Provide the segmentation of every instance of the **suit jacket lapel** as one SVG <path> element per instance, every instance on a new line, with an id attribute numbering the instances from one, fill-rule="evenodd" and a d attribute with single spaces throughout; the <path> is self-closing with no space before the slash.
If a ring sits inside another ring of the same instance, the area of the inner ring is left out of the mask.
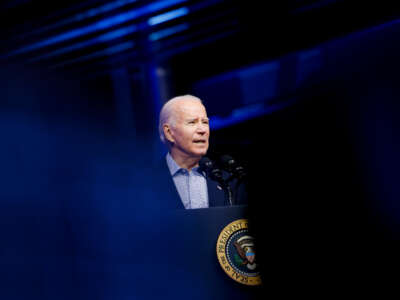
<path id="1" fill-rule="evenodd" d="M 166 161 L 164 160 L 161 164 L 162 171 L 164 179 L 165 178 L 167 178 L 164 182 L 165 187 L 163 189 L 165 192 L 165 200 L 169 203 L 166 203 L 168 208 L 175 209 L 184 209 L 184 207 L 177 190 L 174 182 L 167 165 Z"/>
<path id="2" fill-rule="evenodd" d="M 207 177 L 207 182 L 209 201 L 209 205 L 210 207 L 223 206 L 225 205 L 225 192 L 220 188 L 218 183 L 208 178 Z"/>

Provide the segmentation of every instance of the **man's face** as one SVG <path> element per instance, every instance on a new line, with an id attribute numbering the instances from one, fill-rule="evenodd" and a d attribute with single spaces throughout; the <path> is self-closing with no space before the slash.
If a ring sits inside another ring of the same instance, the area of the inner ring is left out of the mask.
<path id="1" fill-rule="evenodd" d="M 205 108 L 199 101 L 193 100 L 189 100 L 185 101 L 181 101 L 174 104 L 173 117 L 175 121 L 170 124 L 168 132 L 168 139 L 174 143 L 170 151 L 183 158 L 193 157 L 194 158 L 200 158 L 207 153 L 209 145 L 209 122 Z"/>

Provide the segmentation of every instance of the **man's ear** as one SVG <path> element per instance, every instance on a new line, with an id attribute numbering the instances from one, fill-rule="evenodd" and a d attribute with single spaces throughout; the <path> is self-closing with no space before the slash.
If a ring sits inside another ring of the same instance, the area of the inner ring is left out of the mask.
<path id="1" fill-rule="evenodd" d="M 171 143 L 174 143 L 174 139 L 172 134 L 170 125 L 168 124 L 164 124 L 163 127 L 164 134 L 166 139 L 167 140 Z"/>

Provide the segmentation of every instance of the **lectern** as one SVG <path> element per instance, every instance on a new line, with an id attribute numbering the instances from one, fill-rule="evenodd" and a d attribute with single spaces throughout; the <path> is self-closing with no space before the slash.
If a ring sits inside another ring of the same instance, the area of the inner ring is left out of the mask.
<path id="1" fill-rule="evenodd" d="M 165 231 L 169 236 L 172 243 L 169 253 L 174 259 L 179 261 L 179 267 L 186 276 L 194 281 L 193 290 L 189 287 L 186 291 L 197 296 L 196 286 L 201 290 L 198 295 L 212 299 L 255 299 L 261 287 L 258 285 L 260 281 L 254 257 L 254 242 L 247 228 L 247 206 L 231 206 L 202 209 L 174 211 L 169 214 L 165 223 L 169 225 Z M 249 248 L 253 257 L 253 263 L 248 269 L 245 253 Z M 179 280 L 172 280 L 171 284 L 179 284 Z"/>

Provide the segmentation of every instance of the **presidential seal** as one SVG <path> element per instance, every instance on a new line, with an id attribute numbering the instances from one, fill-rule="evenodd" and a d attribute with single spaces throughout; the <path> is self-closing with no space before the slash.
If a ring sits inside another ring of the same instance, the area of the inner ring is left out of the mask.
<path id="1" fill-rule="evenodd" d="M 227 225 L 220 234 L 217 241 L 216 249 L 218 260 L 222 268 L 229 277 L 238 282 L 247 285 L 261 285 L 261 279 L 257 267 L 254 243 L 254 239 L 248 232 L 248 221 L 245 219 L 239 219 Z"/>

